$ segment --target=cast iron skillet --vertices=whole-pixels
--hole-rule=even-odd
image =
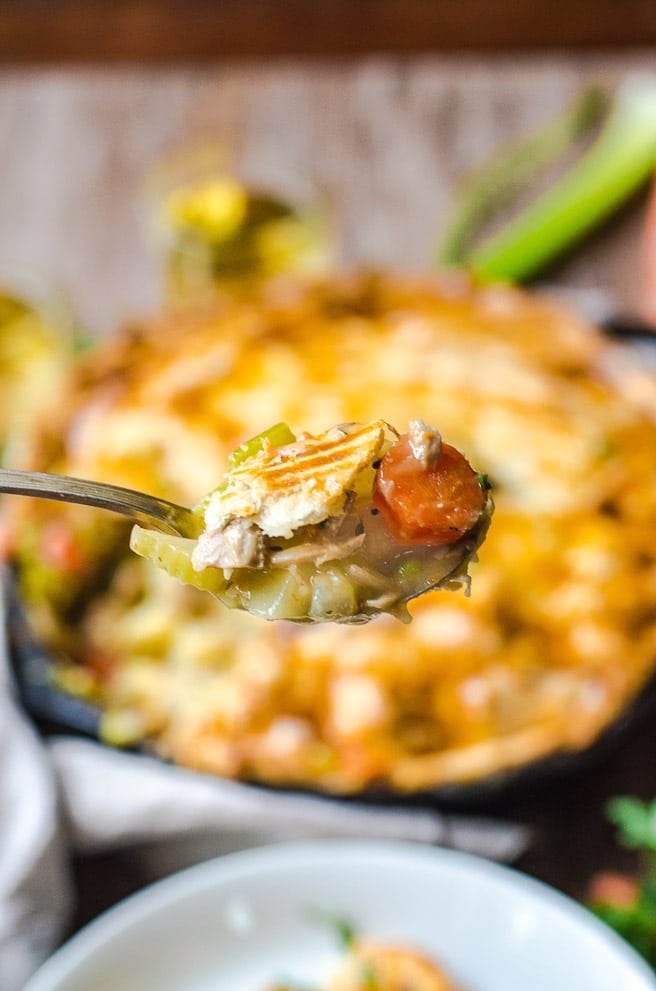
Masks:
[[[647,718],[656,715],[656,674],[634,700],[591,746],[584,750],[556,753],[472,783],[444,786],[408,794],[387,788],[373,788],[354,796],[357,800],[383,804],[415,803],[455,811],[481,811],[502,806],[541,784],[573,774],[581,774],[599,762]],[[19,600],[13,578],[9,575],[5,580],[10,654],[20,700],[44,735],[67,733],[98,740],[100,712],[96,707],[62,692],[52,685],[50,675],[53,659],[30,630],[25,612]],[[147,752],[146,746],[132,748],[133,753]]]
[[[543,783],[568,775],[581,774],[599,762],[648,717],[656,715],[656,673],[636,697],[590,747],[576,751],[558,752],[472,783],[442,786],[408,794],[387,788],[373,788],[355,796],[360,801],[428,804],[440,808],[466,811],[496,808]],[[99,740],[100,711],[92,705],[68,695],[54,687],[50,675],[54,658],[32,633],[12,575],[5,574],[5,594],[7,606],[7,627],[10,656],[20,700],[43,734],[48,735],[64,732]],[[601,328],[611,337],[633,345],[642,353],[648,348],[650,362],[656,361],[656,330],[635,319],[627,319],[620,316],[605,321]],[[146,746],[133,748],[133,753],[146,752]]]

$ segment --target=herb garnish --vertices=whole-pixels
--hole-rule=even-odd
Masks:
[[[608,818],[619,827],[619,840],[622,845],[640,853],[643,865],[640,877],[632,878],[621,875],[601,875],[593,882],[589,906],[595,914],[609,925],[631,944],[652,966],[656,968],[656,800],[648,803],[630,797],[619,797],[612,800],[607,807]]]
[[[312,907],[308,911],[308,915],[310,919],[330,926],[336,933],[342,946],[349,950],[352,946],[356,938],[356,930],[352,923],[343,917],[320,908]]]

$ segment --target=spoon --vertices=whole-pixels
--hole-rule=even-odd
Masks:
[[[34,497],[95,507],[122,514],[163,532],[189,538],[196,538],[202,529],[202,522],[192,510],[160,498],[134,490],[105,483],[49,473],[32,472],[13,469],[0,468],[0,492]]]
[[[435,532],[435,539],[412,544],[398,538],[385,515],[374,505],[373,494],[359,503],[351,487],[358,472],[370,471],[376,460],[376,478],[393,470],[385,467],[389,455],[410,442],[397,438],[381,462],[377,458],[388,427],[383,420],[345,430],[339,426],[315,439],[309,434],[284,446],[263,445],[262,434],[231,456],[232,464],[223,482],[193,509],[128,488],[61,475],[0,468],[0,492],[86,505],[125,515],[137,522],[130,541],[131,549],[181,581],[212,593],[229,608],[243,610],[266,619],[284,619],[299,622],[366,622],[384,612],[409,622],[408,601],[436,588],[452,588],[468,584],[467,566],[484,538],[492,510],[491,500],[482,492],[474,472],[460,454],[440,449],[439,462],[452,472],[455,453],[476,495],[474,512],[468,525]],[[213,523],[212,511],[237,497],[250,505],[265,484],[269,486],[266,507],[278,529],[267,535],[264,514],[261,529],[252,518],[219,516],[219,524]],[[284,532],[281,523],[290,500],[297,513],[308,505],[297,499],[300,483],[311,480],[311,494],[320,493],[322,516],[304,519]],[[345,497],[343,506],[323,483],[337,485],[342,472]],[[354,456],[365,449],[368,454],[361,463]],[[416,463],[415,472],[433,471]]]

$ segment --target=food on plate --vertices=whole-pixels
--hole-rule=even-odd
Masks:
[[[413,417],[434,425],[491,482],[496,513],[479,555],[471,596],[429,593],[408,604],[414,622],[405,626],[386,616],[365,625],[264,623],[166,575],[128,551],[125,522],[89,509],[27,500],[6,500],[4,526],[32,627],[57,657],[56,683],[102,708],[102,738],[118,745],[139,743],[180,764],[225,776],[346,793],[379,786],[409,791],[480,780],[558,751],[584,749],[624,710],[654,672],[656,647],[656,432],[646,374],[638,391],[624,388],[630,354],[552,303],[504,286],[476,288],[463,281],[361,275],[303,284],[274,282],[248,298],[230,297],[131,326],[84,358],[73,397],[59,418],[42,423],[28,467],[108,481],[195,505],[227,471],[229,454],[271,422],[318,434],[327,424],[382,420],[403,427]]]
[[[337,969],[321,987],[327,991],[459,991],[438,964],[412,947],[380,940],[354,938],[348,947]],[[294,983],[277,983],[268,991],[293,991]]]
[[[197,540],[134,526],[130,547],[180,580],[212,593],[225,604],[271,620],[364,622],[385,612],[409,620],[406,602],[437,587],[458,588],[469,583],[467,568],[487,530],[492,504],[484,484],[460,452],[442,442],[439,432],[419,420],[411,420],[403,437],[383,420],[337,426],[315,436],[305,432],[296,436],[282,423],[257,436],[231,455],[224,479],[195,509],[203,524]]]
[[[407,989],[414,991],[456,991],[456,987],[436,963],[413,948],[369,939],[355,939],[338,969],[327,984],[327,991],[396,991]]]

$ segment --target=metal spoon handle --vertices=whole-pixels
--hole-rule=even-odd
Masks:
[[[56,501],[87,505],[107,510],[124,515],[162,531],[183,536],[194,537],[198,535],[199,522],[191,510],[159,498],[133,490],[104,483],[61,475],[0,468],[0,492],[48,499]]]

